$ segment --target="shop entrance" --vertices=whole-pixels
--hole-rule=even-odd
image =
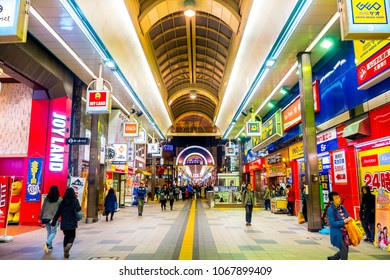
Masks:
[[[117,197],[118,205],[120,207],[124,207],[125,205],[125,196],[126,178],[126,174],[120,173],[113,173],[113,187]]]

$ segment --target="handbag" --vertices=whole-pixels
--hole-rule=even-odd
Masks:
[[[81,211],[77,212],[75,208],[74,212],[75,210],[75,217],[76,221],[81,221],[84,216],[84,213]]]
[[[356,222],[353,218],[349,223],[345,224],[344,226],[347,232],[349,238],[353,246],[358,246],[363,237],[361,233],[356,224]]]
[[[306,222],[304,216],[302,212],[298,212],[298,224],[302,224]]]

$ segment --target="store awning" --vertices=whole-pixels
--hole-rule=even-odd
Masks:
[[[145,170],[139,169],[138,169],[134,172],[138,174],[140,173],[145,175],[146,176],[150,176],[153,174]]]
[[[369,117],[364,118],[356,121],[346,126],[343,131],[343,137],[345,138],[354,140],[359,138],[366,137],[371,135],[370,122]]]

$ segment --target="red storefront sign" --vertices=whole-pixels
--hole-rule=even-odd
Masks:
[[[8,177],[1,177],[0,180],[0,228],[5,228],[7,224],[9,203],[10,202],[9,197],[10,192],[9,179]]]
[[[283,131],[286,131],[301,122],[301,114],[300,97],[297,98],[297,99],[282,112],[283,122]],[[319,95],[319,89],[318,82],[316,79],[313,83],[313,91],[314,107],[314,111],[315,113],[319,112],[320,108]]]
[[[358,86],[360,86],[378,75],[382,73],[390,67],[390,44],[388,44],[375,54],[361,64],[356,68],[358,80]]]
[[[371,155],[367,156],[363,156],[361,159],[361,161],[362,167],[377,166],[379,165],[378,155]]]
[[[101,114],[110,113],[111,111],[111,95],[109,91],[105,90],[88,90],[87,95],[87,104],[86,109],[88,113],[93,114]]]

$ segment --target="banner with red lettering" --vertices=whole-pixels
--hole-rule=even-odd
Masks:
[[[390,227],[390,146],[386,146],[379,148],[366,150],[359,152],[359,159],[361,182],[362,184],[370,186],[371,190],[376,196],[376,204],[375,239],[374,244],[381,249],[390,251],[390,246],[383,240],[384,236],[387,238],[388,233],[383,230]]]
[[[8,217],[8,211],[10,199],[9,200],[10,190],[10,178],[8,177],[1,177],[0,180],[0,228],[6,228]]]

